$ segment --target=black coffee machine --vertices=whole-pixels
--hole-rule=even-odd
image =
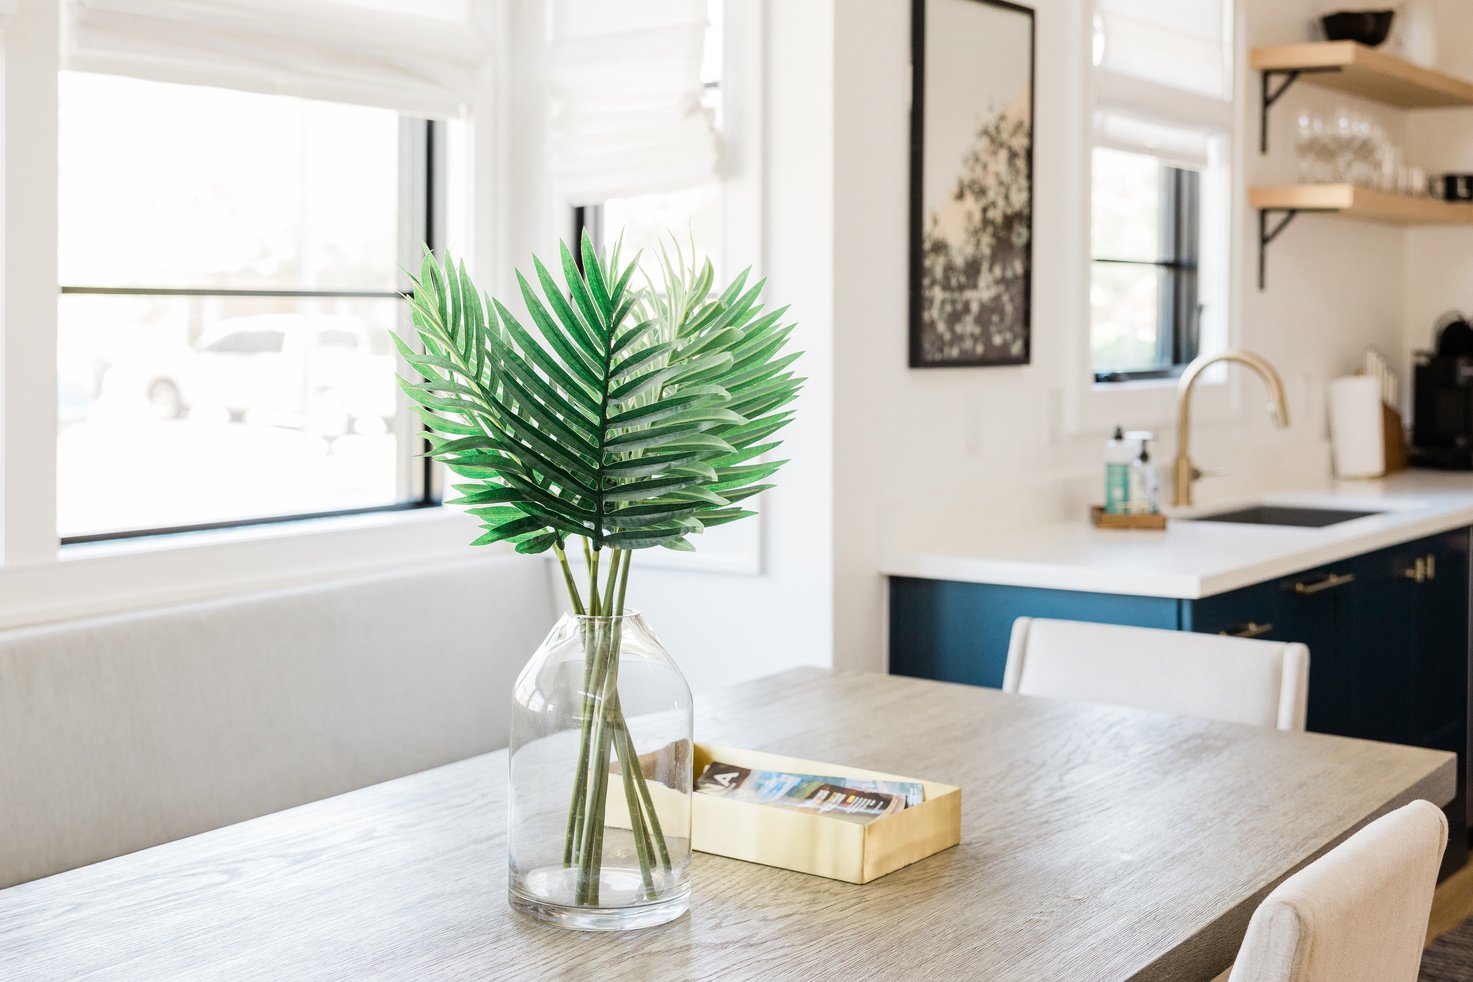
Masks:
[[[1420,466],[1473,471],[1473,325],[1461,314],[1453,313],[1444,316],[1438,323],[1435,352],[1417,352],[1414,370],[1414,394],[1411,463]]]

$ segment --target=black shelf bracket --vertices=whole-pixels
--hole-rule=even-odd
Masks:
[[[1259,291],[1264,291],[1266,283],[1266,256],[1267,248],[1287,227],[1299,213],[1299,209],[1262,209],[1259,213],[1258,285]],[[1272,224],[1270,218],[1273,213],[1279,215],[1277,222]]]
[[[1266,154],[1268,150],[1269,110],[1302,75],[1340,72],[1340,67],[1321,67],[1323,68],[1266,69],[1261,74],[1260,154]]]

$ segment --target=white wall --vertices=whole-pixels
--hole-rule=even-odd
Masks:
[[[1170,387],[1149,398],[1146,409],[1093,412],[1078,426],[1068,412],[1079,361],[1073,355],[1086,324],[1088,0],[1037,0],[1037,33],[1033,362],[1026,367],[913,370],[906,368],[908,233],[910,0],[768,0],[764,8],[762,257],[770,302],[791,304],[809,382],[782,452],[793,460],[762,500],[763,567],[757,576],[636,565],[630,593],[699,690],[805,663],[874,670],[886,667],[884,552],[942,535],[984,536],[989,526],[1026,517],[1076,515],[1096,491],[1099,445],[1115,422],[1164,431],[1156,459],[1169,462]],[[1256,216],[1242,201],[1243,185],[1292,182],[1294,117],[1302,105],[1327,111],[1341,100],[1299,84],[1275,110],[1271,155],[1257,154],[1257,77],[1244,70],[1239,77],[1236,342],[1273,360],[1290,390],[1294,427],[1284,434],[1270,428],[1258,380],[1232,376],[1202,400],[1194,452],[1201,466],[1232,472],[1198,485],[1200,500],[1227,497],[1253,485],[1302,483],[1325,475],[1324,384],[1329,377],[1354,370],[1367,343],[1401,358],[1404,314],[1401,270],[1412,252],[1402,231],[1304,215],[1271,248],[1268,291],[1254,288]],[[1313,39],[1316,0],[1246,0],[1243,46]],[[543,248],[560,232],[542,198],[523,195],[510,217],[542,232],[511,249],[513,260]],[[1401,118],[1363,103],[1394,130]]]
[[[1404,319],[1406,353],[1431,348],[1434,323],[1443,313],[1454,309],[1473,315],[1473,230],[1455,227],[1412,228],[1406,232]],[[1432,172],[1473,172],[1473,108],[1420,112],[1411,117],[1408,127],[1408,158],[1421,162]],[[1473,78],[1473,47],[1466,42],[1473,37],[1473,4],[1463,0],[1438,0],[1436,6],[1439,68],[1466,78]]]
[[[839,99],[835,114],[835,449],[834,662],[841,667],[884,670],[884,581],[878,570],[883,551],[943,534],[984,535],[988,522],[1010,522],[1023,515],[1076,515],[1095,489],[1099,446],[1116,418],[1092,418],[1079,434],[1067,435],[1062,417],[1069,350],[1087,317],[1081,259],[1088,214],[1079,170],[1087,163],[1085,0],[1038,1],[1033,364],[1019,368],[910,370],[905,367],[907,238],[909,1],[850,0],[836,26],[834,59]],[[1239,201],[1238,344],[1264,354],[1279,367],[1290,392],[1294,427],[1284,434],[1271,429],[1257,379],[1233,380],[1234,408],[1196,427],[1195,456],[1204,467],[1230,467],[1238,478],[1200,483],[1200,500],[1242,491],[1248,479],[1271,482],[1294,461],[1312,460],[1318,477],[1326,461],[1323,405],[1325,379],[1354,369],[1368,343],[1394,356],[1400,349],[1402,235],[1385,228],[1304,216],[1271,249],[1268,291],[1254,288],[1256,216]],[[1240,171],[1250,181],[1293,181],[1293,120],[1297,106],[1324,99],[1301,85],[1276,110],[1272,155],[1257,155],[1257,76],[1240,78]],[[1306,0],[1249,0],[1245,14],[1245,46],[1311,39],[1316,5]],[[1117,422],[1163,428],[1172,407],[1167,394],[1145,418],[1121,418]],[[1167,462],[1173,449],[1165,438],[1156,459]]]
[[[885,585],[879,572],[887,510],[915,505],[932,527],[971,520],[991,507],[987,491],[1015,476],[1030,480],[1051,471],[1050,431],[1057,428],[1058,395],[1067,347],[1061,341],[1079,306],[1079,216],[1086,207],[1076,175],[1083,156],[1081,120],[1085,60],[1083,0],[1053,0],[1039,4],[1036,15],[1035,202],[1032,365],[1016,367],[911,370],[907,367],[910,3],[905,0],[848,3],[837,26],[836,71],[841,96],[836,113],[836,292],[835,665],[882,671]]]
[[[630,584],[630,604],[642,609],[697,691],[803,664],[828,665],[833,648],[831,567],[833,482],[834,250],[834,0],[769,3],[765,10],[763,236],[760,272],[768,278],[767,302],[788,305],[798,325],[791,346],[806,353],[797,366],[809,380],[796,405],[797,417],[782,433],[781,457],[792,459],[776,476],[777,488],[760,496],[763,569],[756,576],[642,566],[638,554]]]

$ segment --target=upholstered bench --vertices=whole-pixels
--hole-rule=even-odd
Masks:
[[[134,613],[0,632],[0,888],[386,780],[505,746],[511,684],[554,620],[553,600],[545,566],[520,557],[493,556],[402,572]]]

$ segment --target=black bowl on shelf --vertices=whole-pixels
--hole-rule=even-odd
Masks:
[[[1387,39],[1395,13],[1392,9],[1341,11],[1321,16],[1321,25],[1328,40],[1335,41],[1349,40],[1373,47],[1380,45]]]

